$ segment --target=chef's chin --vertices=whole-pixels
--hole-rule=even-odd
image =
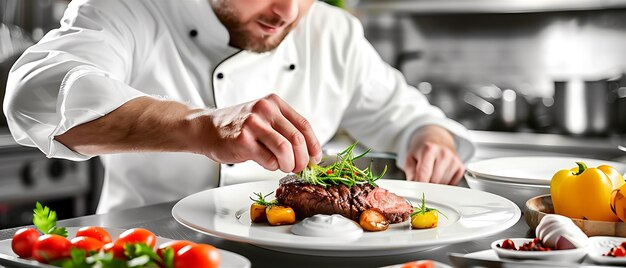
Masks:
[[[287,29],[273,35],[267,35],[262,33],[256,32],[248,32],[236,34],[231,34],[231,45],[235,47],[250,51],[252,52],[261,53],[270,51],[276,48],[285,38],[289,31]]]

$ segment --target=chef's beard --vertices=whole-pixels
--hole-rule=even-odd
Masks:
[[[248,21],[241,21],[236,11],[229,5],[229,1],[214,1],[215,6],[213,9],[216,15],[229,32],[230,38],[230,45],[238,48],[258,53],[261,53],[273,50],[282,42],[287,35],[295,26],[299,18],[291,24],[286,26],[281,32],[273,35],[264,35],[261,30],[255,31],[245,28],[251,24],[258,23],[255,21],[261,21],[269,25],[279,25],[283,20],[277,16],[267,16],[261,15]]]

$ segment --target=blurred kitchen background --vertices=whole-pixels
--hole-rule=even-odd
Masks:
[[[75,162],[57,159],[49,159],[37,149],[17,145],[9,132],[4,114],[0,118],[0,229],[21,225],[32,224],[32,210],[36,201],[40,201],[46,205],[54,207],[60,219],[94,213],[98,198],[101,185],[102,170],[97,159],[84,162]],[[7,75],[12,65],[25,49],[41,39],[45,33],[54,28],[58,27],[60,19],[69,1],[51,0],[0,0],[0,89],[4,97]]]
[[[386,61],[403,72],[408,81],[451,117],[471,129],[479,149],[475,159],[503,156],[538,155],[573,155],[626,162],[625,153],[617,148],[626,142],[626,0],[347,0],[333,2],[341,4],[363,22],[366,36]],[[102,171],[99,161],[75,162],[47,158],[36,149],[18,146],[11,138],[3,115],[0,119],[0,229],[30,223],[34,201],[38,200],[52,206],[65,218],[94,213],[102,181]],[[69,1],[51,0],[0,0],[0,89],[4,90],[7,72],[24,49],[36,42],[48,31],[56,27]]]

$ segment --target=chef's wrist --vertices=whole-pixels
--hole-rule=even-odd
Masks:
[[[211,148],[212,138],[216,128],[212,123],[211,116],[211,110],[207,109],[191,109],[183,119],[180,129],[183,136],[185,151],[198,154],[208,155],[207,149]]]

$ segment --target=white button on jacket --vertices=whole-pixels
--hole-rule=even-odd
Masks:
[[[72,151],[53,139],[73,127],[105,115],[131,99],[142,96],[180,101],[194,107],[222,108],[276,93],[310,121],[321,144],[328,142],[339,128],[344,128],[362,143],[377,151],[398,153],[398,165],[402,166],[410,135],[419,127],[430,124],[443,126],[456,136],[456,145],[461,159],[468,160],[475,150],[468,138],[467,130],[457,123],[445,118],[444,114],[415,89],[407,84],[401,74],[383,61],[364,37],[360,22],[345,11],[317,2],[279,46],[273,51],[259,54],[228,47],[229,33],[215,16],[207,0],[73,0],[65,13],[60,29],[51,31],[39,43],[28,49],[11,70],[4,103],[4,110],[13,136],[20,144],[37,147],[49,157],[83,160],[90,158]],[[195,192],[217,186],[220,180],[220,165],[203,156],[186,153],[125,153],[101,156],[106,170],[98,213],[178,199]],[[285,176],[277,172],[267,172],[253,162],[248,162],[225,168],[234,176],[221,178],[221,185]]]

